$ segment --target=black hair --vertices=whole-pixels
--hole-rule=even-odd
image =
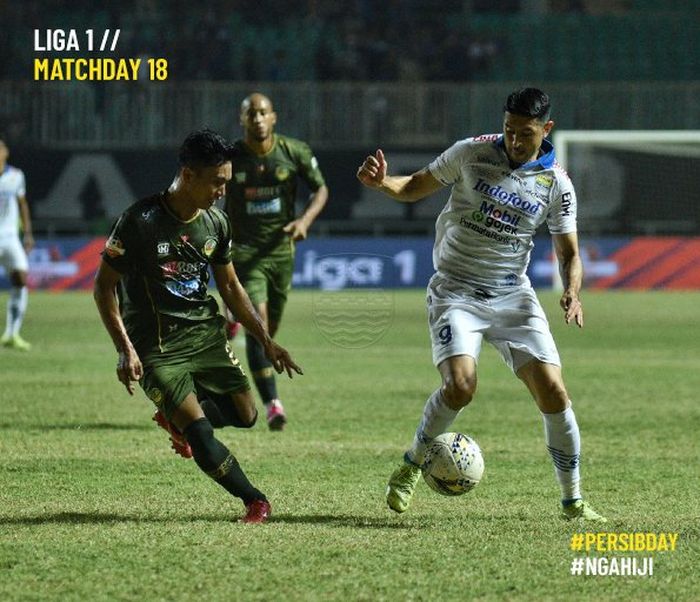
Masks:
[[[179,150],[178,160],[181,167],[188,167],[192,169],[197,169],[205,167],[219,166],[226,162],[230,161],[230,145],[224,138],[215,131],[206,128],[190,133],[184,140]]]
[[[546,93],[536,88],[522,88],[511,93],[508,97],[504,106],[504,111],[512,114],[534,118],[544,123],[549,120],[551,109],[550,99]]]

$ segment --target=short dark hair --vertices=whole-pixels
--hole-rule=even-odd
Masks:
[[[230,161],[230,145],[223,137],[213,130],[205,128],[191,133],[184,140],[179,150],[178,160],[181,167],[188,167],[192,169],[221,165],[226,162]]]
[[[512,92],[508,97],[504,106],[504,111],[512,114],[535,118],[544,123],[549,120],[551,109],[550,99],[546,93],[536,88],[527,87]]]

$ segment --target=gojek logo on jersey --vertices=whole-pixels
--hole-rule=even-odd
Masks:
[[[542,206],[537,202],[524,199],[516,193],[505,190],[499,185],[494,186],[480,178],[479,178],[473,189],[486,195],[498,202],[505,205],[509,205],[531,215],[536,215]]]

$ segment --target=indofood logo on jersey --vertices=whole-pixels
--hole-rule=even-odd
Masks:
[[[531,215],[536,215],[542,206],[537,202],[526,200],[514,192],[510,192],[504,189],[499,185],[493,186],[484,180],[479,178],[473,189],[486,195],[504,205],[509,205]]]

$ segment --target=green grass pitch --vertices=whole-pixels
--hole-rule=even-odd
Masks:
[[[526,392],[489,345],[483,346],[477,396],[453,427],[475,437],[485,453],[486,477],[474,491],[460,498],[442,498],[420,482],[412,508],[402,516],[391,513],[383,503],[386,480],[410,441],[426,397],[440,384],[430,356],[422,291],[340,294],[293,291],[279,338],[305,369],[305,376],[279,383],[291,420],[284,433],[268,433],[263,420],[252,431],[223,430],[218,433],[273,504],[273,519],[263,526],[237,524],[243,506],[170,450],[166,434],[151,422],[151,405],[141,391],[131,399],[114,377],[115,355],[89,295],[32,293],[23,335],[35,345],[29,354],[0,349],[0,597],[4,600],[499,600],[697,600],[700,596],[699,558],[698,449],[700,366],[697,293],[585,293],[586,325],[582,331],[564,325],[553,293],[541,293],[564,363],[564,375],[581,425],[583,488],[594,507],[612,519],[605,532],[679,532],[677,551],[634,556],[655,556],[653,577],[572,577],[570,536],[580,529],[557,518],[558,489],[543,441],[541,418]]]

